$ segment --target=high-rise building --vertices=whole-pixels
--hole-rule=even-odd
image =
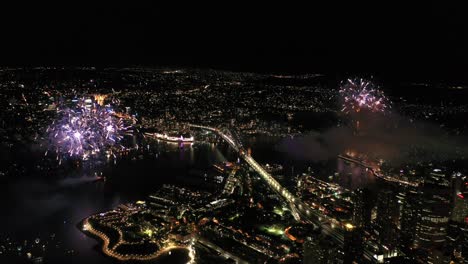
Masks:
[[[460,229],[459,229],[461,233],[460,244],[460,248],[461,258],[462,258],[464,262],[462,263],[468,263],[468,223],[463,225],[462,225]]]
[[[416,229],[419,219],[420,214],[419,212],[420,208],[419,206],[420,202],[419,200],[420,198],[418,190],[411,188],[412,189],[407,189],[403,192],[401,192],[401,197],[399,201],[402,203],[400,215],[400,226],[399,245],[402,250],[407,254],[412,246],[413,246],[416,234]]]
[[[353,223],[355,227],[367,229],[371,226],[372,201],[369,190],[364,188],[365,189],[358,189],[354,192],[353,199]]]
[[[450,219],[457,223],[464,223],[468,216],[468,187],[463,179],[463,175],[460,173],[454,173],[452,176],[452,194],[453,208]]]
[[[447,229],[447,233],[445,249],[446,254],[450,256],[455,259],[459,259],[461,257],[462,247],[461,249],[461,244],[463,240],[463,233],[461,229],[463,225],[463,224],[458,223],[451,220],[450,219]]]
[[[383,190],[378,194],[377,205],[377,220],[376,218],[377,230],[379,235],[379,239],[382,245],[384,245],[391,250],[397,246],[398,238],[398,234],[397,225],[399,217],[399,206],[398,201],[396,196],[392,190]]]
[[[363,237],[364,231],[360,228],[356,227],[356,228],[352,227],[348,228],[344,231],[344,243],[343,247],[344,257],[344,264],[353,263],[361,263],[362,261],[363,251],[364,247],[363,242]]]
[[[429,256],[445,245],[447,233],[447,229],[450,215],[450,208],[451,202],[449,185],[444,173],[437,169],[430,173],[430,174],[422,189],[421,199],[418,200],[420,201],[419,220],[416,229],[416,233],[415,246],[422,249],[429,251]]]
[[[468,263],[468,228],[468,189],[463,175],[458,172],[452,173],[452,199],[453,207],[447,229],[446,244],[446,253],[451,256],[455,263]]]

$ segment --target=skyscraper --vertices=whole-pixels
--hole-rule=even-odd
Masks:
[[[466,183],[463,179],[462,175],[459,173],[454,173],[452,176],[452,194],[453,208],[450,219],[457,223],[464,223],[466,218],[468,217],[468,189]]]
[[[444,173],[437,169],[430,173],[430,174],[423,186],[419,206],[419,220],[416,227],[415,246],[416,247],[427,252],[428,258],[428,262],[434,263],[435,261],[439,261],[442,257],[440,253],[445,244],[447,236],[447,231],[450,214],[450,204],[451,206],[450,191],[448,181]]]
[[[467,231],[468,223],[468,190],[464,177],[461,173],[456,172],[452,174],[452,198],[453,206],[447,230],[446,245],[446,253],[459,262],[466,258],[466,263],[468,263],[468,235]]]
[[[399,243],[400,247],[403,251],[407,253],[413,245],[415,239],[416,233],[416,227],[418,223],[420,214],[419,211],[420,210],[419,203],[420,205],[419,196],[420,194],[416,188],[410,188],[412,189],[407,189],[401,192],[403,200],[401,199],[402,204],[401,208],[400,217],[400,228]]]
[[[399,213],[399,207],[397,198],[393,191],[387,189],[382,191],[378,194],[377,205],[377,217],[376,222],[377,226],[377,230],[379,234],[379,238],[380,242],[388,248],[393,249],[397,244],[398,233],[397,229],[397,225]]]
[[[363,232],[362,228],[356,227],[357,228],[351,227],[353,228],[347,228],[344,232],[344,244],[343,248],[344,256],[344,264],[355,263],[362,263],[363,249],[364,248],[363,241]]]
[[[356,227],[362,228],[366,229],[370,227],[371,223],[372,206],[372,199],[370,199],[370,195],[369,190],[364,188],[365,189],[358,189],[354,192],[353,201],[353,222]]]

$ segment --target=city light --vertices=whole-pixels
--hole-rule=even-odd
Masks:
[[[150,229],[145,229],[143,233],[147,235],[147,236],[151,238],[153,235],[153,231]]]
[[[65,256],[100,254],[118,261],[176,261],[205,263],[205,259],[239,263],[300,263],[454,262],[463,263],[468,257],[460,247],[466,234],[468,179],[465,166],[466,127],[450,115],[464,116],[467,108],[460,93],[468,91],[463,85],[406,83],[400,88],[413,87],[412,95],[435,87],[440,98],[412,98],[392,87],[399,82],[385,82],[393,103],[373,81],[362,79],[345,79],[337,90],[336,76],[309,74],[300,75],[241,73],[234,72],[138,68],[112,69],[2,69],[0,100],[4,101],[0,128],[2,161],[6,164],[0,168],[0,178],[7,183],[5,195],[9,201],[19,200],[18,208],[7,206],[4,213],[13,219],[26,217],[33,222],[50,224],[45,232],[42,224],[28,237],[21,221],[7,221],[3,227],[20,226],[0,236],[0,254],[38,263],[49,256],[66,260]],[[97,240],[100,252],[94,252],[92,245],[83,249],[66,248],[76,226],[85,235]],[[446,90],[457,99],[445,98]],[[21,75],[33,75],[22,82]],[[87,248],[94,253],[82,253]]]

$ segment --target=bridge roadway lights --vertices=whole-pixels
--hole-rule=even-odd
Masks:
[[[249,155],[244,154],[241,150],[241,155],[249,165],[251,165],[270,185],[274,187],[277,192],[281,193],[283,197],[289,201],[296,202],[296,199],[284,188],[270,175]],[[217,133],[233,147],[238,150],[237,146],[233,140],[218,129],[204,126],[194,125],[190,126],[197,127],[207,129],[213,131]],[[298,206],[302,209],[302,203]]]

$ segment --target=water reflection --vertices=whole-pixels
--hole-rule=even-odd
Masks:
[[[53,234],[62,242],[64,248],[73,249],[75,253],[73,257],[63,258],[58,256],[47,263],[115,263],[112,259],[101,255],[97,241],[81,233],[76,227],[77,223],[89,215],[111,209],[122,203],[143,199],[164,183],[181,184],[197,184],[196,176],[201,172],[206,172],[213,163],[237,160],[237,154],[226,144],[199,143],[182,145],[159,142],[144,148],[143,154],[135,157],[124,158],[115,164],[105,164],[100,167],[100,171],[106,177],[106,181],[95,181],[94,173],[82,168],[76,168],[72,171],[67,171],[58,179],[39,178],[33,175],[10,182],[6,192],[0,194],[0,198],[5,201],[2,215],[9,215],[0,219],[2,229],[0,236],[7,236],[22,240]],[[295,184],[294,177],[304,172],[309,172],[323,180],[334,181],[347,188],[354,189],[373,184],[375,179],[361,167],[336,159],[325,161],[297,161],[283,153],[276,151],[274,147],[277,140],[257,140],[246,144],[252,148],[252,156],[261,163],[279,163],[283,165],[283,181],[291,185]],[[162,259],[157,263],[186,263],[185,254],[177,253]]]
[[[63,245],[64,249],[74,249],[73,257],[57,254],[48,257],[47,263],[115,263],[112,259],[105,256],[100,252],[98,242],[80,232],[76,226],[83,218],[95,213],[109,210],[123,203],[144,198],[164,183],[185,184],[197,181],[186,178],[197,176],[191,170],[207,170],[214,163],[226,160],[222,151],[226,151],[225,146],[213,147],[209,144],[186,144],[182,146],[160,142],[150,146],[142,156],[122,158],[117,164],[105,164],[98,169],[106,176],[106,181],[96,181],[96,177],[86,168],[76,168],[57,179],[49,179],[28,174],[24,179],[14,179],[10,182],[6,192],[1,194],[2,201],[9,201],[4,205],[2,215],[9,215],[0,219],[1,230],[0,237],[9,237],[18,241],[28,240],[53,234]],[[186,263],[187,255],[183,252],[172,252],[171,256],[161,258],[157,263]]]
[[[338,176],[333,178],[335,182],[348,189],[353,190],[360,188],[372,186],[375,182],[375,177],[368,169],[358,165],[343,160],[338,158],[337,161],[337,170]]]

